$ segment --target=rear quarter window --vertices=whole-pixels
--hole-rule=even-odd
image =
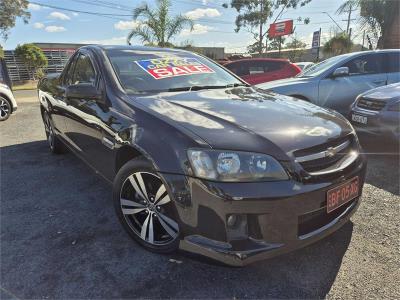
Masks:
[[[387,72],[390,73],[400,72],[400,52],[396,52],[398,53],[390,53],[388,54],[388,58],[386,61],[388,62],[386,66]]]

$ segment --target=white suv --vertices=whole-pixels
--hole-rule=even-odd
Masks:
[[[0,83],[0,121],[3,121],[7,120],[10,115],[11,114],[17,110],[17,104],[15,99],[11,90],[6,84]]]

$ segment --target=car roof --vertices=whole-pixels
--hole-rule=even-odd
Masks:
[[[158,52],[162,51],[165,52],[183,52],[181,53],[190,52],[182,49],[171,48],[151,47],[147,46],[129,45],[102,45],[94,44],[92,45],[87,45],[80,48],[93,48],[100,49],[107,52],[115,50],[120,51],[128,50],[131,51],[138,51],[142,52],[144,51],[153,52],[157,51]]]
[[[377,50],[373,50],[361,51],[347,53],[340,55],[336,56],[338,57],[347,57],[361,55],[369,54],[380,53],[387,53],[400,52],[400,49],[381,49]]]
[[[284,62],[286,63],[291,62],[287,59],[285,59],[279,58],[281,59],[275,58],[242,58],[244,59],[239,59],[231,61],[229,64],[232,63],[240,62],[255,61],[262,61],[279,62]]]

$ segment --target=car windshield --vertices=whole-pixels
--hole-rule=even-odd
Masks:
[[[127,93],[145,93],[149,92],[174,91],[193,90],[230,87],[233,86],[246,85],[218,65],[203,57],[189,52],[157,49],[153,51],[145,50],[112,49],[106,52],[120,81]]]
[[[308,68],[306,68],[303,72],[299,73],[296,77],[314,77],[320,75],[343,59],[346,56],[340,55],[342,56],[336,56],[325,60]]]

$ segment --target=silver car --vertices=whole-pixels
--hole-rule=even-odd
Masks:
[[[399,83],[377,88],[366,92],[358,96],[356,100],[353,104],[351,110],[350,118],[357,131],[391,138],[395,141],[400,142],[400,83]]]
[[[257,85],[257,87],[264,89],[271,90],[277,93],[297,97],[311,102],[320,106],[334,109],[347,116],[351,105],[359,94],[371,89],[400,81],[400,49],[394,50],[383,50],[359,52],[346,54],[330,58],[311,67],[293,78],[274,81]]]

